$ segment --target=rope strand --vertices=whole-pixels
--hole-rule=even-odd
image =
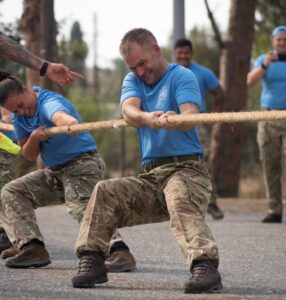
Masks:
[[[234,112],[212,113],[195,114],[181,115],[169,115],[167,119],[171,123],[184,123],[196,125],[201,124],[210,124],[220,122],[233,123],[250,121],[254,122],[261,121],[267,121],[286,120],[286,110],[274,110],[270,111],[263,111],[241,112]],[[129,126],[122,118],[117,120],[102,121],[96,122],[86,123],[67,126],[54,127],[46,129],[47,133],[51,134],[51,135],[67,133],[70,131],[76,132],[87,131],[95,131],[101,129],[107,129],[127,127]],[[14,129],[13,125],[0,122],[0,130],[7,131],[13,131]]]

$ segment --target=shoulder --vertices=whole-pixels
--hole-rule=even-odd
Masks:
[[[255,59],[254,64],[255,66],[259,65],[264,61],[266,54],[262,54],[260,55]]]
[[[171,65],[170,73],[177,79],[186,79],[186,78],[191,80],[196,78],[192,70],[189,69],[177,64],[173,64],[175,65]]]
[[[194,73],[196,71],[200,72],[201,74],[208,75],[216,76],[214,72],[209,68],[200,64],[199,64],[195,62],[193,64],[192,62],[193,68]]]
[[[125,77],[123,81],[123,87],[127,87],[132,86],[139,84],[139,80],[136,75],[132,72],[129,72]]]
[[[51,104],[52,102],[55,106],[57,102],[58,103],[61,103],[65,105],[69,104],[70,105],[72,104],[62,95],[56,92],[49,90],[41,90],[39,94],[38,101],[39,105]]]

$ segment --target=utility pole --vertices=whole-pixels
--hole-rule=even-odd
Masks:
[[[186,37],[185,36],[185,8],[184,1],[186,0],[173,0],[173,26],[172,45],[172,51],[175,43],[178,39]],[[172,54],[172,59],[174,62],[174,58]]]
[[[100,87],[99,83],[98,68],[98,40],[97,21],[97,16],[94,12],[93,19],[93,26],[94,30],[93,39],[93,48],[94,52],[93,63],[93,86],[95,93],[95,101],[97,99]]]

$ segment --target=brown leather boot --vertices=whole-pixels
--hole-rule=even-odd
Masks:
[[[104,262],[103,256],[98,252],[85,251],[80,254],[80,260],[77,273],[72,279],[72,284],[74,288],[90,288],[94,287],[95,283],[103,283],[108,281],[107,272]]]
[[[37,240],[32,240],[21,248],[18,254],[5,260],[5,265],[10,268],[19,268],[40,267],[45,266],[51,263],[48,252],[47,251],[43,243]]]
[[[12,257],[18,254],[19,254],[20,250],[15,246],[14,246],[10,247],[10,248],[3,251],[2,250],[1,257],[1,258],[5,260],[6,259],[10,257]]]
[[[192,275],[188,281],[184,285],[184,293],[210,293],[223,288],[221,281],[221,277],[219,273],[217,268],[211,260],[203,260],[201,261],[195,261],[191,270]]]
[[[136,263],[134,258],[131,252],[127,249],[119,249],[114,251],[110,254],[110,255],[105,261],[105,265],[107,268],[108,272],[115,272],[113,273],[120,272],[127,272],[131,271],[136,270]]]
[[[0,232],[0,253],[5,250],[10,248],[11,246],[12,248],[12,244],[9,239],[5,231],[3,230],[5,229],[1,229]]]

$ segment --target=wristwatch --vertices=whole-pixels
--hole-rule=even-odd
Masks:
[[[40,69],[40,73],[39,71],[40,76],[44,76],[46,73],[47,69],[49,65],[50,64],[46,61],[44,61]]]

